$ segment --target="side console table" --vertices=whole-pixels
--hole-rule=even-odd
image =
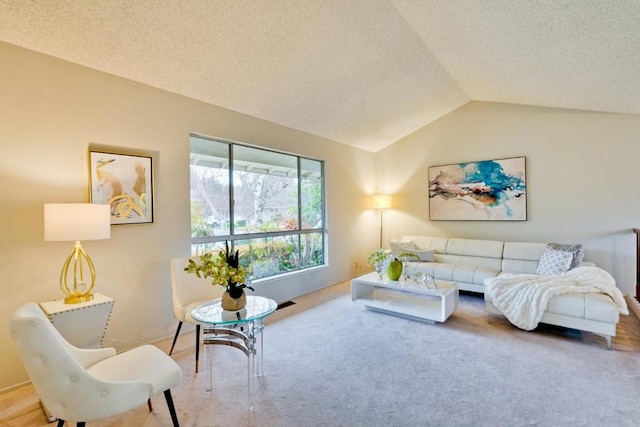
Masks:
[[[40,303],[40,306],[54,326],[69,343],[80,348],[102,348],[104,337],[106,330],[113,308],[114,300],[106,296],[95,292],[94,297],[91,301],[74,304],[65,304],[63,299],[45,302]]]

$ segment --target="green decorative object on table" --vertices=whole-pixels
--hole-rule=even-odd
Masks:
[[[228,242],[225,241],[225,251],[220,250],[216,255],[212,252],[207,253],[199,257],[199,262],[189,258],[188,265],[184,270],[189,273],[195,274],[200,278],[211,278],[212,285],[219,285],[225,287],[225,292],[222,297],[221,305],[224,310],[233,311],[241,310],[246,304],[246,297],[244,289],[255,290],[247,284],[248,279],[246,269],[239,265],[239,249],[232,253],[229,252]]]
[[[396,258],[391,262],[387,268],[387,275],[389,279],[393,281],[397,281],[400,277],[402,273],[403,269],[403,265],[401,261],[400,261]]]

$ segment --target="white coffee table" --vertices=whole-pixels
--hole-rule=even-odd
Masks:
[[[456,284],[452,282],[441,280],[434,281],[438,289],[428,289],[424,286],[390,280],[385,276],[380,280],[376,271],[351,280],[351,291],[352,301],[363,305],[370,309],[403,316],[430,323],[443,322],[451,315],[458,306],[459,294]]]

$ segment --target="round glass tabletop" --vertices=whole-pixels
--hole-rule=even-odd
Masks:
[[[246,306],[242,310],[236,311],[227,311],[222,309],[221,304],[221,298],[206,302],[194,308],[191,312],[191,316],[196,320],[204,323],[220,325],[229,324],[246,323],[261,319],[274,312],[277,308],[277,304],[274,300],[263,297],[246,295]]]

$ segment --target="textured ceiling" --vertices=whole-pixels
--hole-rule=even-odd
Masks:
[[[482,0],[183,0],[179,1],[127,0],[0,0],[0,40],[33,50],[367,150],[377,151],[472,100],[492,101],[624,113],[640,114],[640,0],[609,0]]]

